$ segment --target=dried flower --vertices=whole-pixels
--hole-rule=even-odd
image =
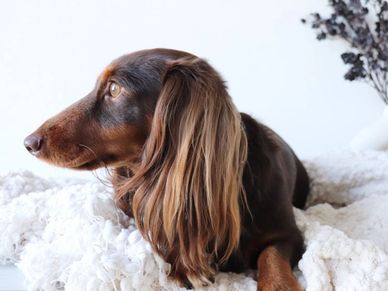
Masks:
[[[345,79],[350,81],[357,80],[364,80],[373,86],[377,91],[382,100],[388,105],[388,2],[384,0],[329,0],[329,4],[333,10],[332,14],[328,17],[323,17],[318,13],[312,13],[308,19],[302,19],[302,23],[306,24],[310,24],[313,29],[317,31],[317,40],[330,39],[341,39],[346,41],[350,46],[352,51],[341,54],[342,61],[351,67],[344,76]],[[374,11],[374,29],[371,29],[369,23],[370,10],[367,5]]]

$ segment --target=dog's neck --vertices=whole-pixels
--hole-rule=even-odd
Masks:
[[[117,167],[119,168],[115,168],[111,171],[113,172],[112,177],[112,183],[115,194],[116,195],[122,182],[127,180],[131,177],[133,176],[133,170],[129,167]],[[132,217],[131,205],[132,193],[126,193],[128,194],[119,201],[116,201],[118,207],[125,212],[128,216]]]

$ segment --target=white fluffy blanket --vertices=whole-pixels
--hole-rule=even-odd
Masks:
[[[30,289],[57,290],[182,290],[167,280],[165,273],[169,266],[152,253],[149,246],[140,236],[133,223],[116,208],[111,198],[111,189],[102,185],[99,181],[89,182],[77,180],[49,180],[38,177],[29,172],[8,172],[0,176],[0,263],[16,263],[26,277]],[[305,211],[295,210],[298,224],[305,237],[306,251],[298,265],[297,275],[302,285],[308,290],[388,290],[388,153],[378,152],[367,152],[357,153],[343,150],[329,153],[304,162],[314,182],[309,202],[310,207]],[[216,278],[216,283],[205,290],[256,290],[256,283],[251,275],[221,273]]]

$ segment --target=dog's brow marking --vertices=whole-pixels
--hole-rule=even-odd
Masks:
[[[113,74],[114,68],[112,65],[109,65],[109,66],[105,68],[103,72],[101,73],[100,77],[100,81],[103,82],[105,81]]]
[[[185,52],[165,49],[155,49],[137,52],[118,58],[101,70],[94,88],[82,101],[63,111],[39,127],[24,143],[28,151],[45,161],[64,167],[79,169],[111,168],[113,172],[111,179],[116,203],[135,223],[142,236],[170,267],[167,276],[182,285],[194,288],[213,282],[217,271],[241,273],[248,269],[257,269],[258,289],[302,291],[291,271],[304,253],[303,237],[293,215],[292,206],[303,209],[309,196],[310,180],[305,167],[285,141],[270,129],[250,116],[237,110],[219,73],[204,60]],[[113,104],[108,93],[112,80],[121,84],[128,93]]]

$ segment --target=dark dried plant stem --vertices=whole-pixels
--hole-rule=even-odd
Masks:
[[[366,59],[368,70],[365,70],[366,75],[367,74],[369,81],[366,82],[371,85],[378,93],[380,97],[386,105],[388,103],[387,80],[385,71],[383,81],[381,81],[376,73],[372,69],[369,61],[367,57],[364,59]],[[370,26],[366,24],[366,26],[373,39],[373,46],[380,52],[381,52],[381,48],[380,47],[377,43],[374,36],[371,32],[369,27]],[[352,48],[354,45],[351,38],[352,37],[347,36],[347,37],[343,36],[343,38]],[[347,21],[346,20],[349,30],[354,34],[356,34],[355,30],[351,23]],[[362,48],[358,48],[358,49],[362,54],[366,55],[367,52],[363,49]]]

